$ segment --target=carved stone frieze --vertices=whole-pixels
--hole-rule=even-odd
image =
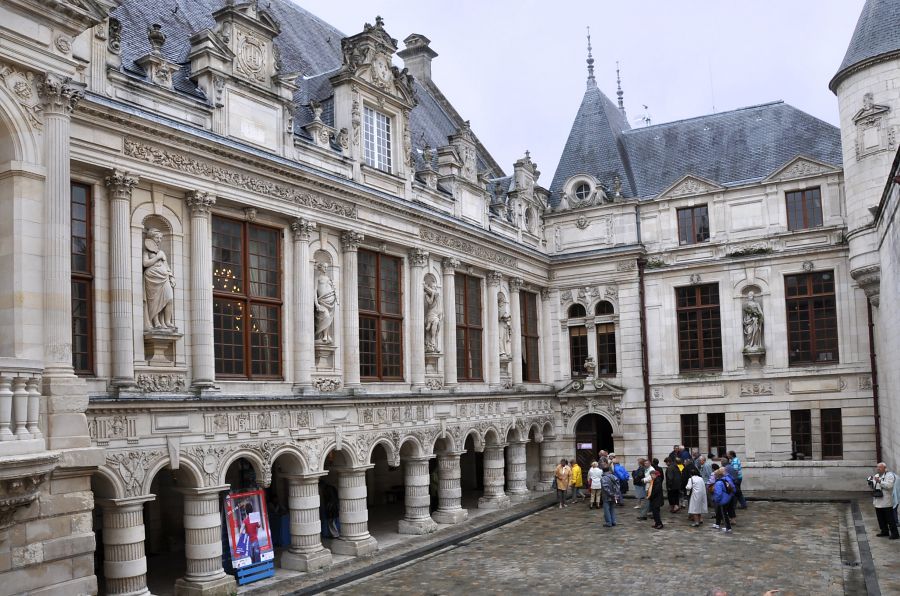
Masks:
[[[129,497],[143,495],[143,484],[148,470],[153,464],[166,455],[165,451],[157,449],[149,449],[107,453],[106,465],[117,474],[124,484],[125,496]]]
[[[116,415],[117,416],[91,418],[88,423],[88,427],[91,438],[100,446],[108,445],[110,440],[120,440],[124,439],[131,443],[136,443],[138,439],[136,427],[136,417],[132,416]]]
[[[145,143],[136,139],[125,138],[125,155],[155,165],[168,168],[215,182],[256,193],[288,203],[353,219],[357,218],[357,206],[305,191],[299,190],[295,187],[274,182],[258,176],[212,164],[204,160],[184,153]]]
[[[314,388],[323,393],[328,393],[338,391],[341,386],[341,381],[336,378],[318,377],[313,380],[313,384]]]
[[[425,241],[434,243],[460,252],[469,255],[502,265],[510,267],[516,267],[516,259],[508,255],[472,243],[457,237],[447,235],[440,232],[424,227],[420,231],[420,238]]]
[[[182,392],[186,390],[186,381],[184,376],[179,374],[147,374],[143,373],[136,376],[136,384],[142,391],[150,393],[171,393]]]
[[[759,382],[749,382],[741,383],[740,392],[741,396],[767,396],[773,394],[773,386],[771,382],[765,381]]]
[[[37,85],[38,79],[34,73],[19,70],[7,64],[0,64],[0,82],[21,107],[30,125],[34,128],[39,130],[44,126],[40,116],[42,109]]]
[[[192,445],[186,448],[185,452],[195,460],[199,465],[204,476],[204,480],[208,486],[215,486],[219,484],[218,480],[219,476],[220,467],[224,459],[230,454],[237,450],[237,446],[233,444],[224,443],[220,444],[214,444]]]
[[[692,176],[686,176],[682,181],[678,183],[667,192],[664,196],[673,197],[678,197],[705,193],[713,191],[717,189],[715,185]]]

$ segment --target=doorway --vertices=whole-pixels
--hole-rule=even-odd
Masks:
[[[575,449],[577,462],[583,470],[589,469],[591,462],[596,461],[600,450],[614,453],[613,430],[609,420],[598,414],[588,414],[578,420],[575,430]]]

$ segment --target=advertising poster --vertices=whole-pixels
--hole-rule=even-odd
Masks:
[[[250,565],[274,559],[274,553],[263,489],[243,492],[229,494],[225,501],[225,511],[233,568],[238,569]]]

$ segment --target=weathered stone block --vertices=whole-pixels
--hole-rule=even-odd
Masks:
[[[43,543],[43,554],[44,560],[48,561],[93,552],[95,547],[95,538],[93,533],[48,540]]]
[[[18,568],[36,564],[43,562],[43,547],[41,543],[34,543],[12,549],[12,566]]]

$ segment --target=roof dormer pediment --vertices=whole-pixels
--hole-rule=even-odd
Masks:
[[[681,178],[660,194],[660,198],[677,198],[694,195],[700,195],[725,189],[723,186],[715,182],[691,174],[687,174]]]
[[[808,177],[831,173],[839,171],[839,169],[833,166],[817,160],[802,155],[794,158],[782,166],[778,168],[766,178],[766,181],[782,181]]]

